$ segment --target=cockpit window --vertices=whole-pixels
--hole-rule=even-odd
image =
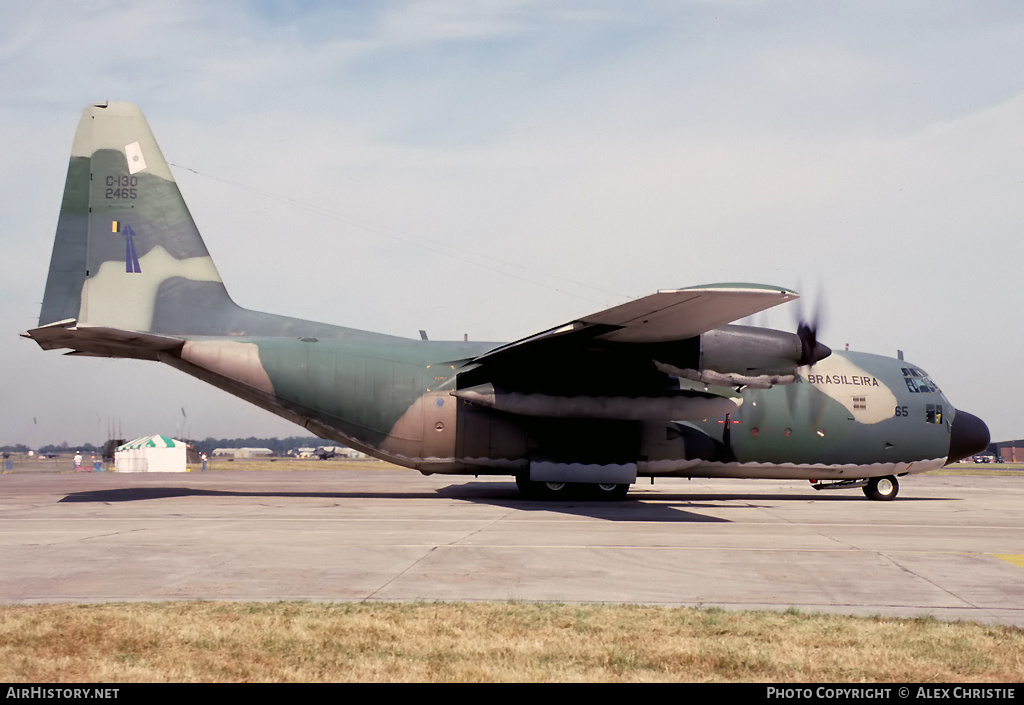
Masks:
[[[901,369],[909,391],[913,393],[938,392],[938,387],[922,372],[915,368],[906,367]]]
[[[928,423],[937,424],[941,424],[942,422],[943,408],[941,404],[926,404],[926,419]]]

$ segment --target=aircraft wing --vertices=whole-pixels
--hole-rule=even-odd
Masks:
[[[578,418],[685,420],[723,414],[735,408],[733,397],[731,378],[725,378],[714,391],[674,371],[698,368],[701,356],[700,334],[797,297],[796,293],[785,288],[745,284],[721,284],[660,292],[580,318],[521,340],[494,349],[471,360],[460,373],[454,395],[466,401],[515,415]]]
[[[550,343],[559,338],[600,340],[618,343],[661,343],[684,340],[750,315],[797,298],[798,294],[782,287],[752,284],[714,284],[683,289],[666,290],[604,310],[492,350],[473,360],[480,362],[500,356],[522,352],[523,347]]]

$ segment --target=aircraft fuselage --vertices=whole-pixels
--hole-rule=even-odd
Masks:
[[[343,338],[308,338],[226,339],[212,338],[187,341],[179,355],[166,355],[164,361],[301,424],[320,435],[401,465],[433,473],[514,474],[538,459],[581,465],[635,464],[637,476],[758,476],[778,478],[864,477],[919,472],[946,464],[950,451],[951,428],[957,411],[921,369],[905,361],[865,353],[837,352],[813,366],[801,369],[796,382],[764,389],[720,390],[723,401],[715,414],[685,420],[600,418],[599,407],[606,399],[566,398],[577,409],[571,417],[556,416],[558,399],[525,393],[522,398],[539,397],[534,415],[514,414],[457,398],[460,368],[469,360],[495,347],[495,343],[438,342],[391,338],[351,343]],[[617,398],[621,408],[645,402],[639,398]],[[708,386],[677,379],[682,386],[707,391]]]

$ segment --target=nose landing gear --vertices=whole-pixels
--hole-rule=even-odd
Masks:
[[[816,490],[839,489],[847,489],[857,487],[861,487],[865,495],[870,499],[876,501],[891,501],[897,496],[899,489],[899,484],[895,476],[890,475],[863,479],[839,480],[811,480],[811,486]]]
[[[870,499],[876,501],[890,501],[896,498],[899,490],[899,484],[895,476],[871,477],[867,484],[862,488],[865,495]]]

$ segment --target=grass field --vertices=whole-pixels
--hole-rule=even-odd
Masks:
[[[177,603],[0,607],[0,682],[600,682],[1011,682],[1024,681],[1024,629],[924,619],[858,618],[797,613],[737,612],[709,609],[584,605],[496,603]]]
[[[1024,463],[992,463],[986,464],[964,463],[956,463],[952,465],[923,473],[927,475],[977,475],[1010,476],[1024,474]]]

